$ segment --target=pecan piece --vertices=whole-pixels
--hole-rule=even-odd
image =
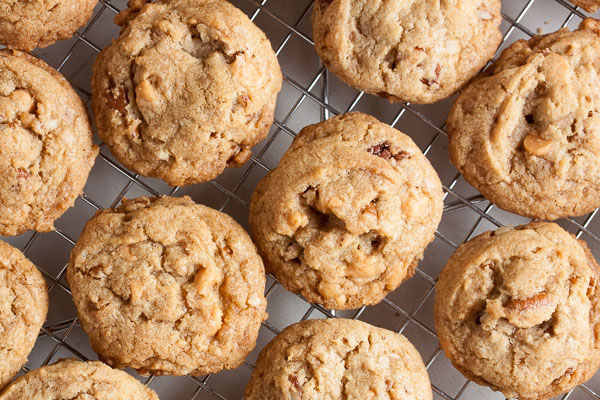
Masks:
[[[561,376],[555,379],[554,379],[553,383],[555,383],[559,381],[563,378],[568,376],[572,374],[574,370],[572,369],[574,368],[568,368]]]
[[[30,175],[31,174],[27,171],[21,168],[20,167],[17,171],[17,178],[23,179],[27,179]]]
[[[549,307],[554,305],[552,301],[546,292],[542,292],[535,295],[525,299],[511,299],[506,303],[506,307],[520,312],[542,307]]]
[[[387,160],[391,158],[392,158],[392,153],[389,149],[391,144],[387,141],[385,141],[366,150],[370,153],[376,156],[382,157],[383,158]]]
[[[125,108],[129,103],[127,95],[125,91],[121,89],[117,89],[118,94],[115,98],[113,91],[107,91],[106,96],[107,105],[114,110],[115,110],[124,115],[126,112]]]
[[[411,158],[411,154],[407,152],[403,151],[400,151],[393,156],[396,161],[399,161],[403,159],[409,159]]]
[[[441,71],[441,66],[438,64],[437,63],[435,70],[435,78],[431,79],[423,78],[422,77],[420,81],[424,84],[428,86],[431,86],[437,83],[438,83],[438,79]]]
[[[367,151],[372,154],[383,158],[387,160],[393,158],[397,161],[410,158],[411,156],[410,154],[404,151],[401,151],[395,154],[390,150],[391,144],[387,141],[386,141],[369,148]]]
[[[288,377],[289,382],[291,383],[294,389],[300,397],[301,399],[302,395],[302,388],[299,383],[298,380],[297,376],[290,374]]]

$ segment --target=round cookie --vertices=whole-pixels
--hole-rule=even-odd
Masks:
[[[599,267],[584,241],[578,240],[554,223],[535,222],[525,226],[502,228],[494,232],[490,230],[460,246],[450,259],[440,274],[435,297],[434,318],[441,347],[457,369],[470,379],[499,391],[509,398],[541,400],[566,392],[592,377],[600,364],[600,338]]]
[[[600,0],[570,0],[574,5],[582,7],[585,11],[592,13],[597,11],[598,7],[600,7]]]
[[[0,235],[17,235],[31,228],[42,232],[54,229],[53,223],[71,206],[82,191],[99,149],[92,142],[92,131],[86,108],[76,93],[60,74],[45,63],[25,53],[0,49],[0,150]]]
[[[417,146],[409,137],[368,115],[354,113],[335,117],[321,123],[304,128],[298,135],[291,147],[283,156],[278,167],[269,173],[257,186],[250,203],[250,224],[253,236],[268,269],[286,289],[303,295],[308,301],[319,303],[330,309],[349,309],[380,302],[388,292],[413,275],[426,246],[431,242],[441,218],[443,205],[441,183],[435,171]]]
[[[21,49],[30,51],[37,47],[46,47],[59,40],[70,38],[76,31],[88,21],[98,0],[0,0],[0,43],[10,48]]]
[[[451,160],[468,182],[501,208],[530,218],[549,219],[582,215],[600,206],[600,129],[600,113],[597,108],[600,101],[600,81],[597,76],[600,70],[597,60],[600,53],[600,21],[585,19],[576,32],[562,29],[554,33],[516,42],[505,50],[484,76],[477,78],[460,95],[453,106],[447,120]]]
[[[0,400],[18,400],[25,399],[48,400],[77,399],[113,400],[159,400],[157,394],[130,375],[122,371],[114,370],[101,362],[97,361],[82,362],[75,359],[65,359],[52,365],[44,366],[18,378],[0,394]]]
[[[261,322],[266,318],[265,279],[263,263],[248,235],[231,217],[210,208],[196,204],[188,197],[181,198],[161,197],[126,200],[118,208],[100,211],[86,225],[71,254],[67,275],[82,326],[90,338],[91,344],[102,360],[115,367],[132,367],[142,374],[171,375],[202,375],[239,366],[255,345]]]
[[[404,336],[360,321],[343,319],[309,320],[287,327],[261,351],[254,370],[245,392],[245,400],[321,399],[330,400],[346,398],[351,399],[408,399],[431,400],[432,394],[428,374],[419,353]]]
[[[316,0],[312,16],[313,33],[316,50],[327,68],[348,84],[360,90],[399,102],[431,103],[451,96],[472,78],[494,54],[502,38],[499,28],[501,21],[500,0],[416,0],[412,1],[392,0],[383,2],[371,0]]]
[[[277,94],[282,86],[282,76],[276,56],[265,34],[250,21],[244,13],[224,0],[161,0],[146,4],[140,0],[132,0],[129,9],[120,14],[115,20],[123,26],[120,37],[100,53],[94,65],[92,80],[92,103],[99,135],[122,164],[140,174],[160,178],[172,185],[183,185],[207,181],[217,176],[226,167],[243,165],[251,156],[251,147],[266,137],[272,123]]]
[[[27,361],[28,356],[36,341],[40,330],[46,318],[49,303],[45,282],[41,274],[33,264],[17,249],[0,240],[0,390],[12,378]]]

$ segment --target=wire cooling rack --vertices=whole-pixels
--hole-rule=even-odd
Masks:
[[[304,319],[342,317],[358,319],[404,334],[422,354],[430,376],[435,399],[504,399],[501,395],[467,380],[454,369],[439,347],[432,318],[433,295],[438,273],[457,246],[480,232],[507,224],[521,224],[530,221],[498,209],[467,184],[449,162],[444,122],[453,98],[431,105],[390,104],[383,100],[357,91],[343,84],[323,67],[314,51],[310,22],[313,0],[233,0],[233,4],[243,10],[268,35],[277,54],[284,74],[284,85],[278,101],[274,124],[267,139],[257,146],[250,162],[240,169],[228,169],[212,182],[184,187],[170,187],[160,181],[139,176],[127,170],[115,161],[106,147],[101,144],[101,151],[82,195],[57,223],[55,231],[43,234],[30,232],[20,236],[1,238],[22,250],[39,268],[49,283],[50,308],[47,321],[21,374],[64,357],[76,357],[84,360],[97,358],[79,324],[64,272],[70,251],[86,221],[99,209],[115,206],[124,198],[165,194],[179,196],[188,194],[196,201],[228,213],[247,229],[249,199],[256,184],[277,162],[300,128],[342,112],[364,111],[410,135],[428,157],[440,176],[445,192],[444,214],[434,242],[430,245],[414,277],[393,292],[379,305],[336,313],[306,302],[300,297],[287,292],[272,278],[268,276],[266,290],[269,318],[261,327],[257,346],[239,369],[201,377],[143,377],[128,369],[131,374],[158,392],[161,399],[240,399],[260,349],[286,326]],[[71,39],[33,52],[66,76],[89,105],[91,67],[97,53],[118,35],[119,29],[112,21],[117,12],[126,7],[125,0],[100,0],[91,21]],[[566,27],[574,29],[587,14],[564,0],[503,0],[502,42],[499,51],[516,40]],[[593,253],[600,259],[600,222],[595,211],[583,217],[560,220],[562,226],[588,242]],[[600,399],[600,373],[592,379],[558,399]]]

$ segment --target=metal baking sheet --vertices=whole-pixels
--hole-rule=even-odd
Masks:
[[[310,18],[313,0],[233,0],[268,36],[278,56],[284,75],[284,84],[278,100],[274,124],[267,139],[255,147],[251,161],[242,168],[227,170],[212,182],[179,188],[169,186],[158,180],[141,177],[123,168],[103,145],[82,195],[56,224],[56,231],[42,234],[31,232],[15,237],[1,238],[21,249],[40,269],[48,281],[50,303],[48,318],[22,373],[66,357],[97,358],[80,326],[65,277],[65,270],[70,251],[85,223],[97,209],[115,206],[123,198],[164,194],[179,196],[190,195],[195,201],[226,212],[247,228],[249,198],[256,184],[274,166],[300,128],[335,114],[351,111],[366,112],[410,135],[428,157],[440,175],[445,188],[445,211],[435,239],[429,247],[415,275],[378,305],[351,311],[334,313],[307,303],[301,298],[286,291],[269,276],[266,289],[269,317],[261,328],[257,346],[239,369],[201,377],[143,377],[128,371],[157,392],[162,400],[199,399],[241,399],[259,350],[284,327],[307,318],[347,317],[354,318],[404,334],[419,350],[428,368],[435,399],[503,399],[502,395],[468,381],[454,368],[439,348],[433,324],[432,308],[435,285],[439,271],[457,246],[474,235],[501,225],[528,223],[527,219],[500,210],[488,202],[463,180],[449,161],[444,121],[453,98],[431,105],[391,104],[384,100],[357,91],[342,83],[322,66],[313,48]],[[118,35],[119,29],[112,21],[117,12],[126,7],[126,0],[100,0],[91,21],[73,38],[33,52],[65,75],[89,106],[91,67],[96,54]],[[502,30],[504,37],[500,50],[516,40],[566,27],[574,29],[587,14],[564,0],[504,0]],[[562,226],[588,242],[596,257],[600,258],[600,218],[595,218],[597,211],[583,217],[560,220]],[[600,373],[594,378],[558,399],[600,399]]]

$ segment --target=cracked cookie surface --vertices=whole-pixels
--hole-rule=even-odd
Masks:
[[[97,147],[92,143],[92,130],[86,108],[80,98],[65,79],[55,70],[43,62],[25,53],[0,49],[0,150],[0,235],[18,235],[31,228],[42,232],[52,230],[54,221],[73,205],[76,198],[82,191],[98,151]]]
[[[92,80],[92,104],[99,135],[119,161],[137,173],[162,179],[172,185],[183,185],[207,181],[217,176],[226,167],[243,165],[251,157],[251,147],[266,137],[272,123],[276,99],[282,83],[281,71],[276,57],[266,36],[240,10],[223,0],[162,0],[151,3],[135,0],[115,20],[123,26],[120,37],[100,53],[94,65]]]
[[[122,371],[115,370],[101,362],[97,361],[84,362],[73,359],[67,359],[34,370],[18,378],[0,394],[0,400],[20,400],[24,399],[47,400],[78,400],[83,399],[106,400],[159,400],[157,394],[152,390],[146,387],[132,376]]]
[[[28,356],[36,341],[40,330],[46,318],[48,307],[48,298],[45,282],[41,274],[33,264],[17,249],[0,240],[0,390],[12,378],[27,361]]]
[[[88,21],[98,0],[0,0],[0,43],[10,48],[21,49],[30,51],[37,47],[46,47],[59,40],[70,38],[76,31]]]
[[[126,200],[118,208],[100,211],[87,224],[71,254],[67,275],[83,329],[88,333],[93,348],[106,363],[119,368],[128,366],[143,374],[201,375],[237,367],[255,345],[260,323],[266,318],[265,279],[263,263],[247,233],[229,216],[193,202],[189,197],[179,198],[161,197]]]
[[[459,247],[440,274],[435,297],[434,318],[441,347],[457,369],[470,379],[504,393],[507,398],[534,399],[546,399],[568,391],[593,376],[600,363],[600,335],[599,268],[585,242],[578,240],[555,223],[536,222],[520,227],[506,227],[484,233]]]
[[[428,375],[420,355],[411,343],[402,335],[355,320],[338,319],[304,321],[286,328],[261,351],[251,378],[246,388],[245,399],[250,400],[269,399],[273,400],[316,399],[328,400],[341,399],[377,399],[432,400],[432,393]]]
[[[431,242],[442,215],[442,189],[438,176],[418,147],[409,137],[372,117],[359,112],[335,117],[319,124],[308,126],[299,133],[290,148],[283,156],[278,166],[259,183],[251,199],[250,224],[253,235],[266,266],[287,290],[301,294],[309,301],[319,303],[331,309],[349,309],[380,302],[387,293],[413,274],[426,246]]]
[[[565,29],[543,36],[537,36],[528,41],[521,40],[508,47],[483,76],[476,79],[462,92],[453,106],[447,120],[450,156],[452,161],[468,182],[501,208],[530,218],[549,219],[582,215],[600,206],[600,111],[600,89],[598,57],[600,53],[600,21],[586,18],[575,32]]]
[[[346,83],[359,89],[395,101],[407,101],[419,103],[432,103],[452,95],[471,79],[493,55],[501,40],[500,23],[500,0],[453,0],[449,1],[431,0],[390,1],[370,0],[316,0],[312,16],[313,32],[316,50],[326,66]]]

